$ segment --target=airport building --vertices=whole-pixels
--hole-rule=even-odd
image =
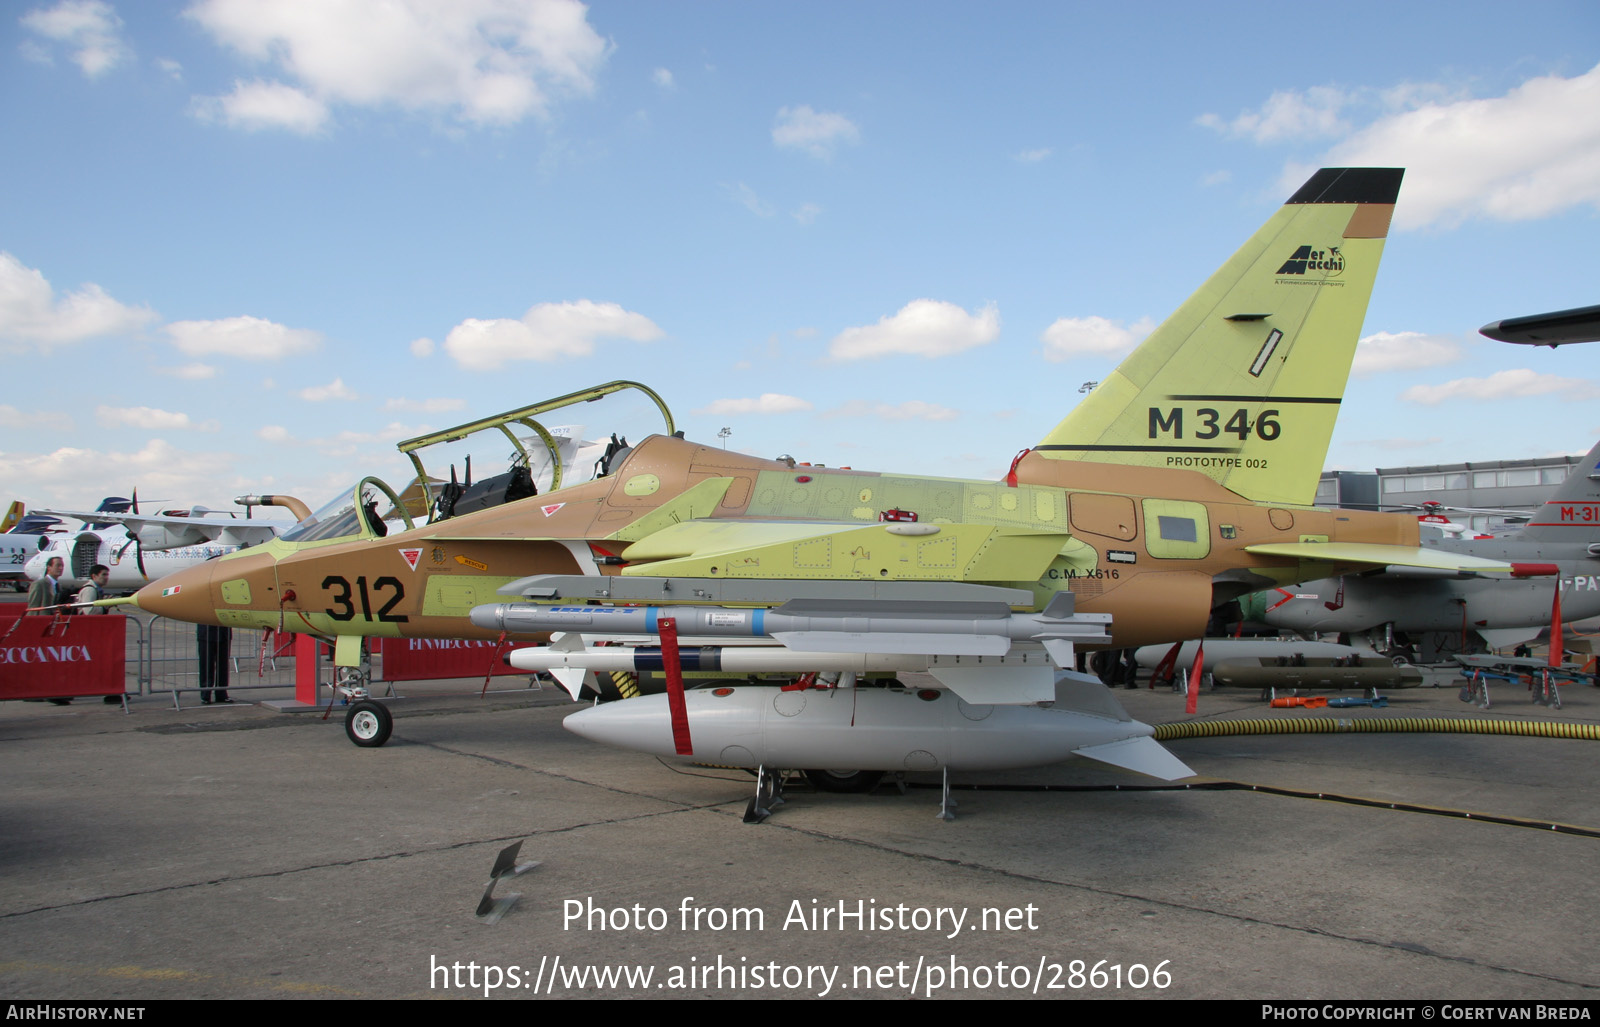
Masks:
[[[1554,493],[1584,458],[1580,456],[1557,456],[1544,458],[1379,468],[1373,472],[1327,471],[1320,477],[1315,505],[1362,509],[1406,510],[1437,502],[1451,519],[1479,531],[1492,533],[1513,530]]]

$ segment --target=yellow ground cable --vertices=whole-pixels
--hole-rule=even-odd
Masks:
[[[1434,717],[1426,718],[1361,718],[1317,716],[1313,717],[1250,720],[1174,722],[1155,726],[1154,737],[1156,741],[1240,735],[1361,733],[1448,733],[1527,736],[1600,741],[1600,725],[1566,722]]]

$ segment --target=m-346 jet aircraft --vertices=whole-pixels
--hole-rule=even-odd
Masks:
[[[369,511],[394,492],[368,478],[339,515],[144,588],[135,599],[141,609],[185,620],[310,632],[335,641],[336,664],[356,665],[362,636],[558,639],[512,659],[576,668],[604,654],[589,639],[643,630],[667,649],[653,658],[676,668],[675,635],[721,646],[691,652],[699,666],[760,664],[777,671],[864,670],[929,669],[944,687],[916,692],[893,688],[779,689],[767,686],[697,689],[670,715],[680,697],[647,696],[604,704],[567,720],[581,734],[635,748],[754,768],[973,769],[1038,765],[1081,754],[1171,779],[1189,773],[1093,679],[1070,672],[1075,645],[1127,647],[1199,636],[1214,605],[1266,587],[1375,565],[1507,571],[1506,564],[1421,547],[1415,516],[1308,509],[1353,355],[1402,175],[1395,169],[1322,169],[1040,444],[1018,456],[1004,481],[968,481],[791,465],[658,434],[611,455],[601,478],[381,536]],[[352,736],[375,745],[388,735],[387,712],[367,701],[351,708]],[[527,408],[440,434],[526,421]]]
[[[1500,648],[1536,637],[1550,623],[1555,589],[1560,590],[1563,619],[1574,621],[1600,616],[1600,446],[1599,442],[1525,527],[1507,537],[1484,539],[1450,539],[1422,525],[1424,548],[1512,563],[1527,580],[1405,567],[1370,570],[1269,590],[1246,597],[1240,604],[1245,619],[1288,630],[1369,635],[1369,643],[1385,651],[1394,650],[1396,632],[1415,638],[1427,632],[1459,637],[1476,633],[1490,648]]]

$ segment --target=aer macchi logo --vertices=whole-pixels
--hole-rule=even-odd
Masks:
[[[1308,245],[1303,245],[1298,247],[1276,272],[1277,275],[1298,275],[1319,274],[1324,277],[1336,277],[1341,274],[1345,266],[1345,258],[1338,247],[1330,246],[1325,249],[1318,249]]]

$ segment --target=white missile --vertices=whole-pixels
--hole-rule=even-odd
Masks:
[[[684,647],[679,650],[679,667],[685,673],[803,674],[813,672],[890,673],[927,672],[971,703],[1023,704],[1053,700],[1056,656],[1037,645],[1018,646],[1002,656],[964,656],[887,653],[795,651],[783,646]],[[507,664],[521,670],[550,673],[576,700],[586,684],[593,688],[592,674],[624,672],[653,673],[665,671],[661,648],[652,647],[585,647],[581,634],[556,634],[550,647],[529,647],[513,651],[504,658]]]
[[[1153,729],[1131,718],[1096,678],[1065,672],[1057,680],[1054,706],[974,706],[945,690],[877,688],[787,691],[765,685],[688,690],[686,700],[695,760],[749,768],[843,768],[890,771],[995,770],[1047,765],[1080,755],[1171,781],[1194,773],[1151,737]],[[564,725],[577,734],[602,743],[663,757],[677,756],[666,695],[652,695],[598,705],[567,717]]]

